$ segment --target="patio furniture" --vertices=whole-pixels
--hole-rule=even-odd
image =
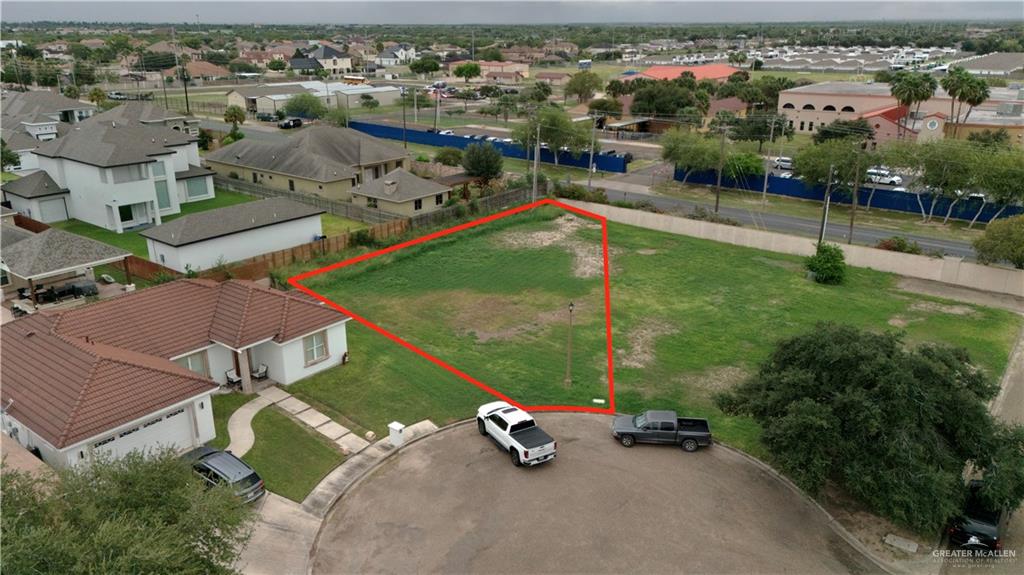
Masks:
[[[228,386],[242,386],[242,380],[236,370],[232,369],[225,372],[226,377]]]
[[[100,280],[105,284],[111,284],[116,283],[116,281],[114,277],[108,274],[101,274],[100,276]]]
[[[259,367],[251,372],[251,375],[254,380],[262,380],[268,378],[268,366],[265,364],[260,364]]]

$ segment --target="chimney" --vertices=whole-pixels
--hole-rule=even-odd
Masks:
[[[398,184],[396,180],[384,180],[384,194],[389,196],[394,194],[397,189]]]

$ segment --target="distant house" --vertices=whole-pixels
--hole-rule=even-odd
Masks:
[[[263,141],[247,138],[220,149],[205,156],[204,161],[209,168],[224,176],[234,176],[246,181],[281,190],[296,191],[325,197],[330,199],[348,201],[355,186],[378,179],[395,168],[407,166],[408,154],[403,148],[351,129],[322,126],[313,126],[292,137],[274,141]]]
[[[308,92],[308,90],[302,86],[297,84],[275,85],[254,86],[246,86],[233,89],[227,93],[228,105],[236,105],[252,113],[273,113],[275,109],[259,109],[257,105],[257,99],[264,96],[285,95],[291,95]]]
[[[128,101],[94,117],[100,120],[127,123],[136,123],[149,126],[161,126],[193,135],[199,135],[200,120],[192,116],[187,116],[168,109],[152,101]]]
[[[352,190],[353,203],[369,208],[406,216],[411,216],[434,211],[442,208],[451,195],[451,188],[428,179],[421,178],[403,169],[399,168],[388,173],[382,178],[371,181]]]
[[[170,222],[144,230],[139,234],[147,239],[149,259],[181,272],[211,269],[222,263],[228,263],[312,242],[322,235],[321,218],[324,210],[281,198],[271,198],[182,216]]]
[[[712,121],[719,112],[727,112],[731,113],[738,118],[745,118],[747,114],[747,104],[735,96],[730,98],[719,99],[711,101],[707,113],[703,119],[702,125],[702,129],[707,129]]]
[[[374,61],[378,65],[386,67],[391,66],[396,66],[409,63],[416,59],[417,54],[414,46],[402,43],[385,49],[378,54]]]
[[[98,49],[102,48],[106,46],[106,41],[102,39],[98,38],[92,38],[90,39],[85,39],[79,42],[81,45],[91,49]]]
[[[70,126],[41,114],[31,116],[23,116],[13,117],[3,116],[0,120],[3,124],[0,130],[3,140],[9,149],[18,155],[18,163],[10,167],[14,173],[29,172],[38,168],[38,162],[36,157],[32,152],[43,143],[51,140],[68,131]]]
[[[89,118],[96,110],[96,106],[88,103],[84,103],[47,90],[22,92],[5,91],[2,96],[1,112],[6,122],[10,118],[21,117],[46,116],[53,120],[68,123],[75,123]]]
[[[160,41],[148,46],[145,50],[155,53],[167,53],[181,55],[186,55],[194,60],[202,58],[202,51],[177,43],[166,41]]]
[[[191,79],[214,80],[231,77],[230,69],[207,62],[199,60],[191,60],[184,65]],[[163,77],[176,77],[178,70],[177,68],[170,68],[162,71]]]
[[[535,79],[539,82],[544,82],[554,86],[562,86],[568,83],[571,76],[570,74],[563,72],[540,72],[535,75]]]
[[[65,198],[69,216],[118,233],[135,226],[161,223],[162,216],[179,213],[181,204],[213,198],[212,172],[200,167],[196,138],[181,131],[124,120],[116,121],[97,117],[78,124],[64,136],[43,144],[33,152],[38,158],[40,169],[48,174],[56,186],[69,192]]]
[[[486,81],[496,84],[517,84],[523,81],[523,75],[519,72],[487,72],[484,77]]]
[[[530,77],[528,64],[513,62],[485,61],[475,61],[479,64],[481,71],[481,75],[484,77],[491,72],[512,73],[518,72],[522,78],[528,78]],[[446,68],[451,72],[461,65],[473,61],[465,60],[454,60],[445,64]]]
[[[313,58],[292,58],[289,62],[289,68],[300,74],[307,75],[315,75],[319,70],[324,69],[321,63],[317,60]]]
[[[209,280],[183,279],[55,314],[36,314],[3,324],[4,360],[0,365],[2,410],[0,421],[3,432],[29,450],[37,450],[44,462],[58,468],[86,465],[98,456],[122,457],[130,452],[166,448],[182,451],[205,444],[216,436],[210,397],[232,372],[242,379],[243,390],[252,391],[252,372],[265,365],[268,378],[284,385],[343,363],[347,356],[346,323],[350,318],[305,296],[261,287],[251,282],[232,280],[220,284]]]
[[[351,72],[353,68],[352,58],[349,54],[341,52],[329,46],[322,45],[307,54],[308,59],[316,60],[322,69],[326,70],[330,75],[336,75]]]

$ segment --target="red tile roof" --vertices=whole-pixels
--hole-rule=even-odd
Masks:
[[[8,406],[8,413],[58,449],[80,442],[169,406],[212,391],[216,386],[207,379],[168,360],[119,348],[85,339],[58,334],[54,330],[55,318],[38,314],[2,325],[5,358],[0,369],[3,381],[2,400]]]
[[[877,109],[864,114],[861,117],[865,119],[876,117],[882,117],[894,123],[898,123],[901,119],[907,115],[908,111],[908,106],[896,105]]]
[[[736,97],[729,97],[724,99],[714,100],[711,101],[708,109],[708,117],[714,117],[717,112],[722,111],[740,112],[746,110],[747,106],[743,101]]]
[[[166,407],[212,390],[216,386],[209,380],[169,360],[217,342],[238,350],[266,340],[283,343],[349,319],[343,314],[305,295],[269,289],[248,281],[234,280],[221,283],[198,279],[183,279],[52,315],[38,314],[4,324],[2,330],[4,361],[0,363],[3,403],[13,399],[10,414],[59,449],[92,437]]]
[[[683,66],[661,65],[653,66],[640,73],[627,78],[626,80],[638,77],[644,77],[659,80],[671,80],[680,77],[682,73],[687,71],[693,73],[697,81],[705,79],[724,80],[734,73],[741,70],[724,64],[709,64],[697,66]]]

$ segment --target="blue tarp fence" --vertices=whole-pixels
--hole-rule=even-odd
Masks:
[[[870,187],[862,187],[858,196],[858,206],[867,206],[870,197],[872,208],[876,208],[920,214],[923,206],[924,213],[929,213],[933,200],[935,204],[934,215],[944,218],[952,202],[950,198],[942,197],[936,198],[931,194],[920,194],[920,205],[917,194],[878,188],[873,193]],[[825,189],[820,186],[809,186],[800,180],[769,175],[767,193],[818,201],[824,201]],[[990,203],[983,203],[979,197],[957,201],[949,217],[970,222],[981,209],[978,222],[988,223],[1002,206]],[[763,185],[763,175],[736,180],[723,176],[722,183],[723,187],[752,191],[760,193]],[[690,183],[715,186],[717,173],[711,171],[692,174],[686,181]],[[838,191],[832,193],[832,201],[848,205],[852,203],[852,194],[848,191]],[[1009,206],[1000,214],[1000,218],[1024,214],[1024,206]],[[675,169],[674,180],[682,181],[687,173],[682,169]]]
[[[421,130],[405,129],[405,138],[408,142],[433,146],[465,149],[468,145],[482,141],[451,135],[443,135]],[[384,139],[403,140],[403,127],[351,121],[349,127],[367,134]],[[594,164],[599,171],[622,173],[627,171],[626,158],[598,153],[594,155]],[[532,160],[532,153],[528,154],[520,145],[498,142],[491,142],[505,157]],[[577,158],[567,152],[560,152],[558,164],[588,169],[589,154],[582,154]],[[541,149],[540,162],[554,164],[554,154],[551,150]]]

